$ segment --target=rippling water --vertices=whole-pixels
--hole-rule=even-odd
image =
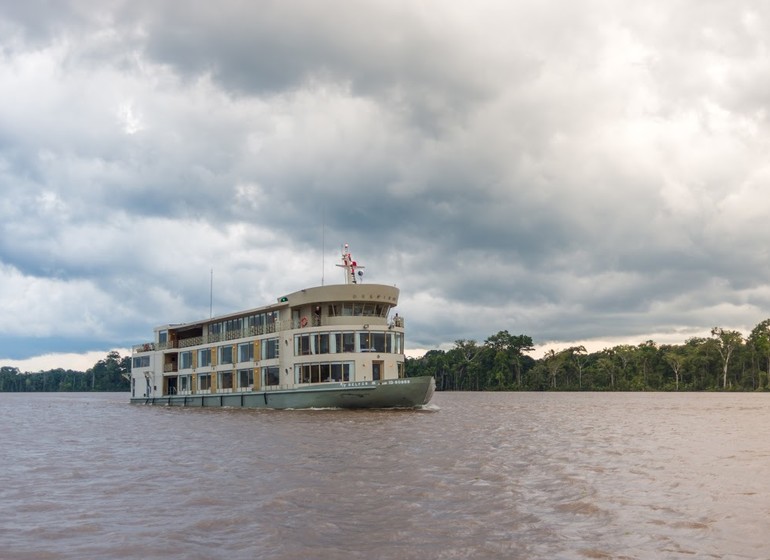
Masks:
[[[0,394],[2,445],[0,464],[0,557],[10,559],[108,558],[253,559],[656,558],[770,558],[770,394],[437,393],[430,409],[421,411],[262,411],[129,406],[127,394],[57,394]]]

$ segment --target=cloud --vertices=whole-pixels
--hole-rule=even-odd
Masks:
[[[463,338],[482,340],[498,330],[527,333],[540,343],[675,336],[719,324],[747,331],[765,316],[769,298],[767,236],[768,61],[765,50],[769,12],[755,3],[685,2],[622,6],[600,0],[576,2],[480,2],[471,7],[435,2],[258,2],[64,2],[43,9],[36,3],[0,6],[0,279],[3,301],[15,313],[0,320],[8,343],[0,346],[0,357],[22,358],[55,350],[127,347],[148,337],[153,325],[207,316],[210,273],[213,268],[218,311],[261,305],[281,293],[334,278],[336,246],[348,241],[367,267],[366,281],[399,284],[412,347],[432,348]]]

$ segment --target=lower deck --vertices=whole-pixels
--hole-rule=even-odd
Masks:
[[[435,390],[435,382],[432,376],[386,380],[337,383],[320,386],[233,393],[182,395],[169,395],[158,397],[143,397],[130,399],[132,404],[146,404],[185,407],[214,407],[286,409],[297,408],[410,408],[428,404]]]

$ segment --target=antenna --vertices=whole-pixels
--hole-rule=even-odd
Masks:
[[[338,264],[335,266],[345,268],[345,284],[354,284],[358,283],[356,276],[356,270],[365,268],[363,265],[359,266],[356,261],[353,260],[349,249],[349,245],[346,243],[342,249],[342,264]],[[363,270],[358,270],[358,276],[363,277]]]
[[[325,285],[324,284],[325,274],[325,204],[322,210],[323,219],[322,217],[322,271],[321,286]]]

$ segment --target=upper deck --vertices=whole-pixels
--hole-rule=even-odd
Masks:
[[[389,313],[398,303],[399,289],[394,286],[378,284],[339,284],[304,289],[277,298],[277,303],[187,323],[162,325],[156,328],[154,341],[135,345],[132,352],[137,353],[174,348],[182,348],[290,330],[317,327],[336,327],[349,326],[353,328],[365,325],[387,325]],[[391,326],[403,328],[403,320],[399,318]]]

